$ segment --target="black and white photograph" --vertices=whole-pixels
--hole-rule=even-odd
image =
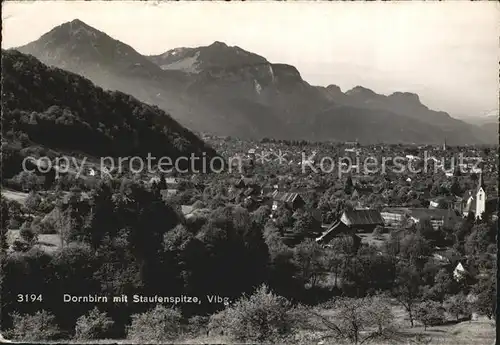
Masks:
[[[122,344],[458,345],[496,345],[500,60],[500,3],[491,1],[46,1],[2,1],[1,120],[0,343]]]

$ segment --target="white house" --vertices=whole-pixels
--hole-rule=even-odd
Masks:
[[[487,196],[485,190],[486,189],[482,178],[482,173],[480,173],[479,178],[478,185],[474,193],[473,191],[468,191],[463,199],[466,205],[463,208],[463,214],[466,218],[470,212],[474,213],[476,219],[481,217],[486,208],[486,200]]]
[[[455,280],[459,281],[465,278],[466,271],[462,264],[462,263],[459,262],[455,268],[453,272],[453,277],[454,275]]]
[[[480,173],[478,187],[476,193],[476,207],[475,214],[476,218],[480,218],[484,211],[485,211],[486,199],[486,195],[485,188],[482,177],[482,173]]]

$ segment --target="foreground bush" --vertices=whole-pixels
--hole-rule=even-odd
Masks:
[[[190,335],[195,336],[202,335],[206,334],[208,325],[208,323],[210,320],[208,316],[192,316],[188,321],[188,325],[187,329]]]
[[[444,306],[447,312],[456,318],[458,322],[461,316],[467,317],[471,315],[471,307],[465,295],[461,293],[456,295],[449,296],[445,301]]]
[[[114,323],[112,319],[104,312],[100,312],[98,308],[96,307],[87,314],[82,316],[77,320],[75,328],[75,339],[82,340],[98,339],[102,339],[107,337]]]
[[[171,308],[167,308],[161,305],[157,305],[155,308],[149,311],[139,314],[132,315],[132,322],[127,331],[127,338],[134,341],[149,342],[159,342],[168,341],[176,338],[180,334],[181,326],[181,314],[178,310]]]
[[[312,320],[317,321],[310,323],[311,329],[316,329],[322,333],[326,326],[327,333],[322,335],[322,339],[327,339],[332,340],[334,344],[347,342],[354,344],[360,344],[375,340],[380,341],[392,342],[394,336],[393,327],[394,316],[391,309],[390,301],[386,298],[382,296],[372,296],[374,297],[354,298],[339,297],[324,304],[320,310],[325,308],[334,311],[334,316],[327,316],[318,311],[313,308],[303,309],[305,314]],[[318,329],[318,321],[321,326]]]
[[[30,315],[16,313],[12,314],[13,328],[6,333],[6,337],[16,340],[21,340],[24,342],[55,340],[61,336],[61,332],[57,324],[56,324],[54,315],[44,310],[42,310]]]
[[[291,304],[284,297],[278,296],[269,291],[267,286],[263,285],[251,296],[242,298],[233,305],[221,312],[212,316],[210,320],[209,328],[213,331],[223,331],[223,333],[239,341],[252,342],[266,342],[279,340],[286,336],[291,334],[295,321],[293,310]]]
[[[420,321],[424,326],[425,330],[429,326],[442,324],[445,319],[444,312],[445,310],[443,306],[440,302],[432,301],[426,301],[417,305],[415,312],[416,319]]]

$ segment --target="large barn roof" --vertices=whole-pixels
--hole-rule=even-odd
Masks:
[[[350,226],[355,225],[353,226],[360,225],[383,225],[384,223],[383,219],[379,211],[375,210],[351,210],[346,212],[345,210],[344,215],[346,219],[349,224],[345,224]]]

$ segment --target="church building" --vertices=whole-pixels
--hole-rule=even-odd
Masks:
[[[473,213],[476,219],[481,218],[482,214],[486,211],[486,190],[482,176],[482,171],[479,175],[479,179],[477,188],[473,192],[472,190],[467,192],[463,199],[464,205],[463,209],[463,213],[464,217],[468,217],[469,213]]]

